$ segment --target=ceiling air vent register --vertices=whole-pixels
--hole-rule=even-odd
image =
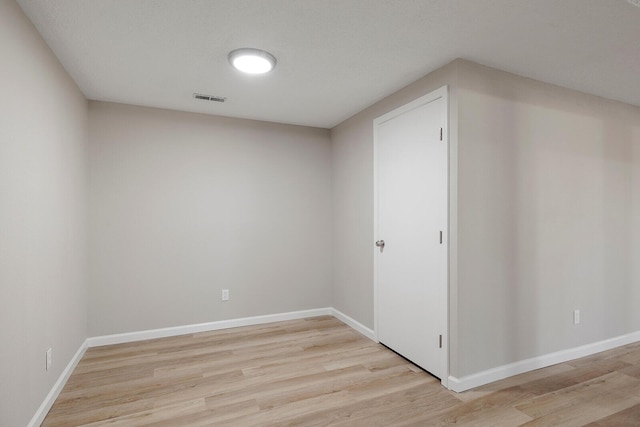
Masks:
[[[194,93],[193,95],[195,99],[208,101],[215,102],[223,103],[226,101],[226,97],[217,96]]]

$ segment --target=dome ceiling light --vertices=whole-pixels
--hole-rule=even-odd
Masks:
[[[251,48],[242,48],[233,50],[229,53],[228,58],[231,65],[236,69],[242,72],[250,74],[263,74],[272,70],[276,64],[276,58],[268,52],[259,49]]]

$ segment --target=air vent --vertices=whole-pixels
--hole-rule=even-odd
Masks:
[[[195,99],[203,100],[222,103],[226,101],[226,97],[217,96],[194,93],[193,95]]]

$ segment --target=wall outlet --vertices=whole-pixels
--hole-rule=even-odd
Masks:
[[[52,364],[52,348],[49,348],[46,352],[46,369],[47,371],[51,368]]]
[[[574,325],[576,325],[580,323],[580,311],[579,309],[575,309],[573,313],[573,319]]]
[[[221,300],[224,301],[228,301],[229,299],[229,290],[227,289],[223,289],[222,291]]]

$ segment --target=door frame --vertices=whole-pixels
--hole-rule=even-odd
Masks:
[[[445,373],[441,379],[441,385],[449,388],[449,357],[450,289],[450,243],[451,188],[450,165],[451,150],[449,138],[449,105],[448,86],[446,85],[435,90],[389,112],[373,120],[373,169],[374,195],[373,199],[374,225],[372,246],[373,250],[374,282],[374,341],[379,342],[378,332],[379,328],[378,322],[379,304],[379,279],[378,275],[380,250],[373,243],[381,238],[378,234],[378,149],[379,140],[378,126],[387,121],[402,114],[439,99],[443,99],[445,110],[443,128],[443,141],[447,146],[447,161],[445,166],[447,175],[447,222],[445,227],[446,231],[447,246],[446,311],[445,329],[443,336],[443,353]]]

